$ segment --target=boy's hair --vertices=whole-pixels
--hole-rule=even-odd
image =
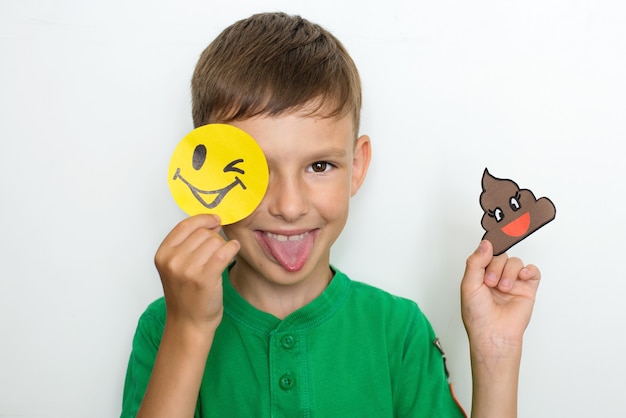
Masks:
[[[237,22],[225,29],[202,53],[193,74],[191,86],[193,123],[195,127],[210,123],[240,120],[260,115],[276,116],[288,111],[306,111],[310,116],[333,117],[342,117],[352,112],[355,136],[358,132],[361,104],[361,84],[356,66],[341,42],[325,29],[298,16],[292,16],[282,13],[262,13]]]

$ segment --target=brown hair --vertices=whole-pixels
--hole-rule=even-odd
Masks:
[[[195,127],[209,123],[235,121],[261,115],[275,116],[287,111],[306,110],[310,116],[333,117],[342,117],[352,112],[355,136],[358,132],[361,103],[361,83],[356,66],[340,41],[325,29],[298,16],[292,16],[282,13],[262,13],[237,22],[225,29],[202,53],[193,74],[191,86],[192,94],[192,113]]]

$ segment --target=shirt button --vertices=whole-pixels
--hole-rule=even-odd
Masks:
[[[289,350],[295,347],[296,343],[296,339],[291,335],[287,334],[282,337],[280,341],[281,345],[284,349]]]
[[[293,389],[295,385],[296,384],[295,379],[291,374],[285,374],[280,377],[279,382],[279,386],[285,391]]]

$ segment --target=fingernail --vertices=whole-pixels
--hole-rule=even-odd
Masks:
[[[498,278],[495,273],[491,272],[485,276],[485,282],[489,284],[490,285],[494,286],[497,284]]]
[[[486,243],[483,239],[479,244],[478,249],[477,247],[477,252],[482,254],[486,252]]]
[[[510,287],[511,283],[510,279],[506,278],[503,278],[500,283],[502,287],[506,288]]]

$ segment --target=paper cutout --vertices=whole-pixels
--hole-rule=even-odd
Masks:
[[[222,225],[234,223],[250,215],[260,203],[267,189],[269,178],[269,172],[267,162],[261,148],[252,137],[242,130],[230,125],[220,124],[208,124],[195,129],[182,139],[174,150],[170,161],[168,173],[168,184],[175,201],[188,215],[192,216],[201,213],[210,213],[219,215]]]
[[[482,179],[482,192],[480,196],[480,204],[485,213],[482,218],[481,225],[487,231],[482,238],[490,241],[493,245],[494,255],[500,255],[519,242],[546,224],[555,219],[556,209],[551,200],[545,196],[537,200],[531,190],[520,188],[514,181],[507,179],[500,179],[493,176],[485,168]]]

